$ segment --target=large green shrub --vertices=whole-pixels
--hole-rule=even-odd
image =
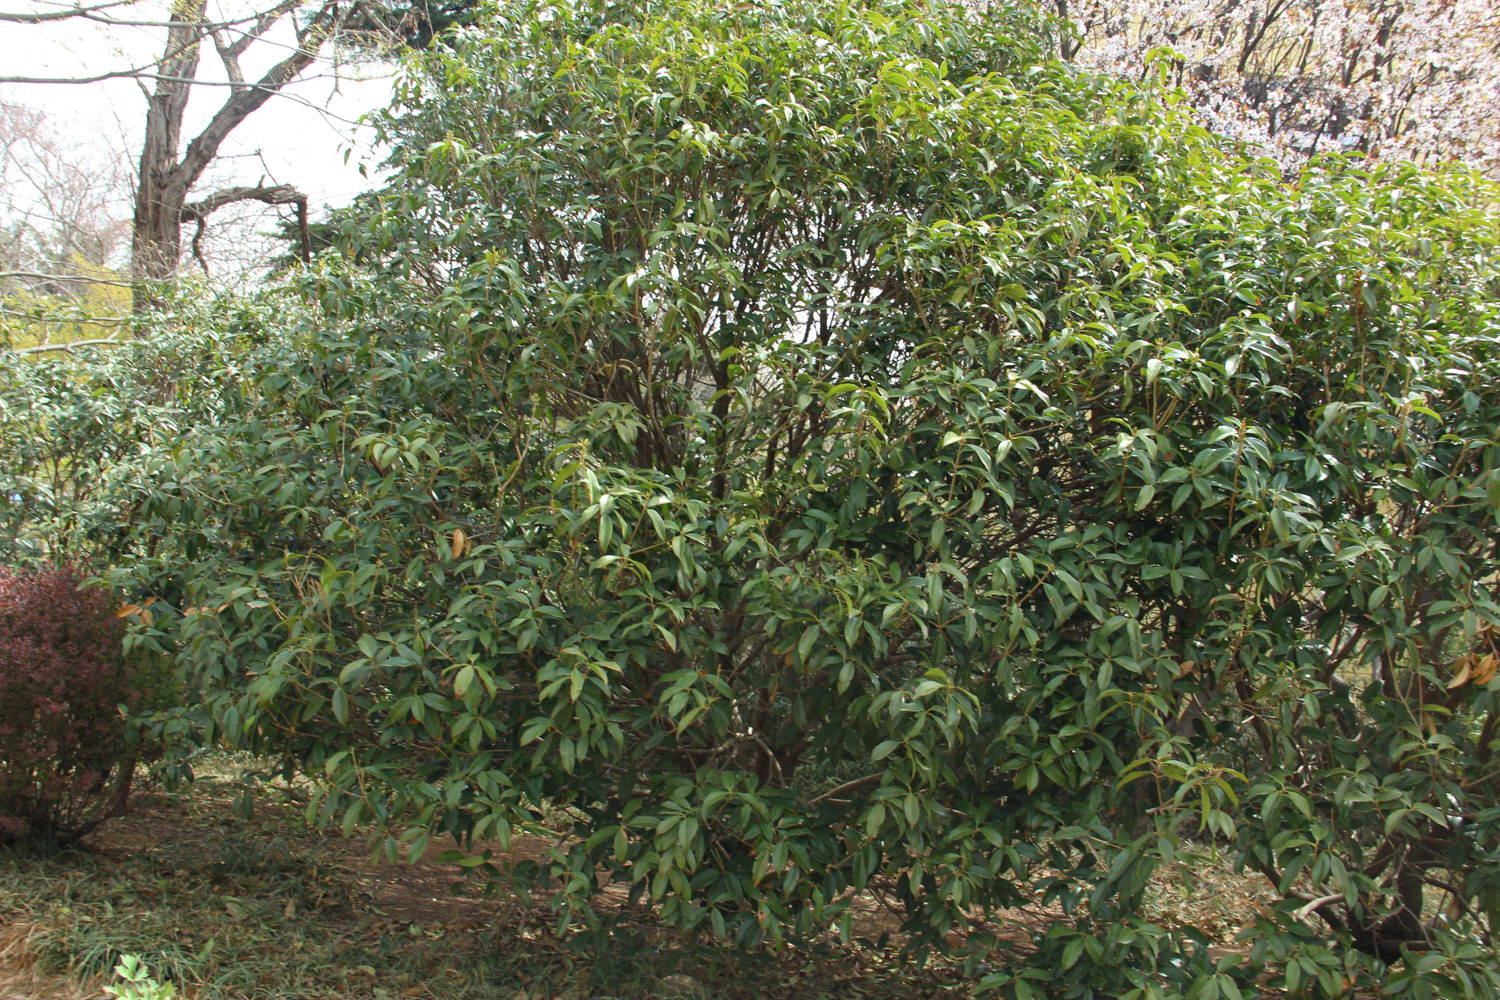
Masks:
[[[1380,981],[1396,996],[1496,996],[1499,977],[1489,935],[1500,904],[1494,657],[1497,374],[1496,192],[1463,174],[1321,166],[1292,186],[1192,128],[1161,95],[1054,65],[1023,10],[795,1],[776,5],[514,4],[412,65],[382,126],[400,169],[376,207],[342,237],[365,274],[330,262],[307,281],[325,314],[250,352],[219,421],[148,457],[156,482],[136,507],[135,530],[160,542],[142,575],[184,598],[160,623],[204,693],[217,741],[279,751],[328,780],[313,813],[325,822],[383,821],[419,851],[432,831],[502,842],[549,803],[574,807],[580,836],[533,871],[567,920],[587,920],[602,877],[624,879],[666,919],[750,945],[847,925],[851,890],[890,892],[919,946],[939,946],[978,915],[1042,896],[1071,915],[985,982],[1013,996],[1235,996],[1252,971],[1210,958],[1197,931],[1153,926],[1140,915],[1147,879],[1184,832],[1216,835],[1283,896],[1251,932],[1253,954],[1291,994],[1331,996]]]

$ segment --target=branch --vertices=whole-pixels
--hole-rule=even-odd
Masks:
[[[0,77],[0,84],[90,84],[112,79],[128,78],[145,79],[158,79],[157,75],[147,72],[154,63],[131,69],[105,72],[97,75],[85,77],[42,77],[8,76]]]
[[[8,23],[35,24],[63,20],[75,17],[86,17],[95,12],[133,3],[137,0],[114,0],[114,2],[105,3],[90,7],[77,6],[48,13],[24,14],[8,12],[0,12],[0,22]]]
[[[244,76],[238,60],[238,54],[235,50],[236,45],[227,44],[220,30],[214,29],[209,32],[219,53],[231,85],[244,85]]]
[[[880,783],[884,777],[884,773],[870,775],[843,783],[809,801],[814,805],[832,798],[861,788]]]
[[[219,109],[202,132],[189,143],[178,168],[178,183],[189,188],[215,157],[222,142],[239,124],[315,61],[322,42],[329,34],[338,12],[336,0],[328,0],[309,24],[303,38],[310,40],[270,69],[254,85],[234,87],[231,96]]]
[[[112,338],[84,340],[67,343],[42,345],[15,349],[10,352],[20,356],[62,351],[71,353],[75,348],[95,346],[124,346],[132,341],[124,341]]]
[[[1323,907],[1332,903],[1345,900],[1345,894],[1341,892],[1327,895],[1310,901],[1296,911],[1294,917],[1300,922],[1306,922],[1313,912],[1319,911]]]
[[[206,220],[200,216],[197,220],[196,231],[191,242],[192,256],[198,261],[205,277],[210,274],[207,262],[202,250],[202,242],[206,229]]]
[[[231,82],[237,85],[243,85],[245,81],[238,59],[253,42],[262,37],[267,30],[284,16],[301,4],[301,0],[283,0],[278,5],[256,17],[253,25],[232,43],[227,41],[219,26],[211,29],[210,33]]]
[[[201,221],[214,212],[230,204],[243,201],[259,201],[269,205],[305,205],[306,196],[290,185],[248,186],[226,188],[216,191],[204,199],[184,205],[180,214],[181,222]]]
[[[133,286],[133,282],[79,274],[65,274],[29,271],[0,271],[0,280],[14,278],[64,282],[76,282],[84,284],[91,284],[110,285],[129,288]]]
[[[267,30],[284,16],[299,7],[304,0],[284,0],[274,7],[256,16],[253,26],[241,34],[241,37],[228,47],[229,54],[237,58],[256,40],[260,38]]]

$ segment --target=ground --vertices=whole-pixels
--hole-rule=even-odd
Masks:
[[[862,900],[855,941],[750,956],[699,945],[661,928],[619,894],[610,907],[620,926],[608,942],[556,937],[546,911],[462,885],[454,866],[435,861],[436,850],[414,866],[373,863],[365,836],[344,838],[308,830],[294,789],[271,787],[258,796],[251,816],[235,808],[245,763],[230,762],[205,774],[184,796],[149,790],[137,796],[132,813],[98,832],[79,850],[50,856],[0,855],[0,1000],[75,1000],[99,997],[122,953],[140,955],[157,979],[173,981],[192,1000],[311,1000],[325,997],[370,1000],[570,1000],[671,998],[896,1000],[969,996],[973,980],[956,965],[935,961],[922,969],[901,960],[882,934],[895,925],[874,898]],[[1155,895],[1160,919],[1189,917],[1219,934],[1225,948],[1266,897],[1256,879],[1231,874],[1209,856],[1208,863],[1176,867],[1159,878]],[[1010,913],[1000,928],[1016,948],[1055,914],[1040,909]],[[535,837],[518,839],[514,852],[535,856],[551,843]]]

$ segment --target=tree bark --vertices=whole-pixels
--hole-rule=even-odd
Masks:
[[[174,7],[154,92],[150,97],[135,197],[132,243],[133,312],[138,316],[155,301],[155,285],[169,278],[175,270],[181,251],[180,213],[188,191],[177,159],[183,117],[200,61],[206,0],[180,0]]]

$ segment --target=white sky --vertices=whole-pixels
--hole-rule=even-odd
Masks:
[[[195,190],[199,193],[228,184],[289,183],[307,194],[315,215],[323,204],[341,205],[373,185],[356,170],[362,161],[375,178],[381,154],[370,147],[368,129],[356,129],[354,120],[387,101],[391,84],[388,67],[365,65],[336,68],[325,59],[247,118],[222,145],[220,162],[211,166]],[[162,53],[165,28],[108,26],[79,19],[35,25],[0,23],[0,76],[76,77],[147,65]],[[147,104],[137,81],[125,79],[86,84],[0,84],[0,100],[45,111],[70,142],[123,151],[134,170]],[[285,55],[292,36],[290,25],[280,24],[241,58],[245,78],[251,81]],[[196,87],[184,123],[184,143],[194,137],[230,92],[224,86]],[[106,12],[121,20],[165,20],[165,0],[139,0]],[[0,0],[0,11],[22,13],[52,10],[71,5],[71,0]],[[205,45],[199,72],[200,80],[222,84],[227,78],[213,45]],[[257,9],[237,0],[210,0],[209,16],[224,17]]]

